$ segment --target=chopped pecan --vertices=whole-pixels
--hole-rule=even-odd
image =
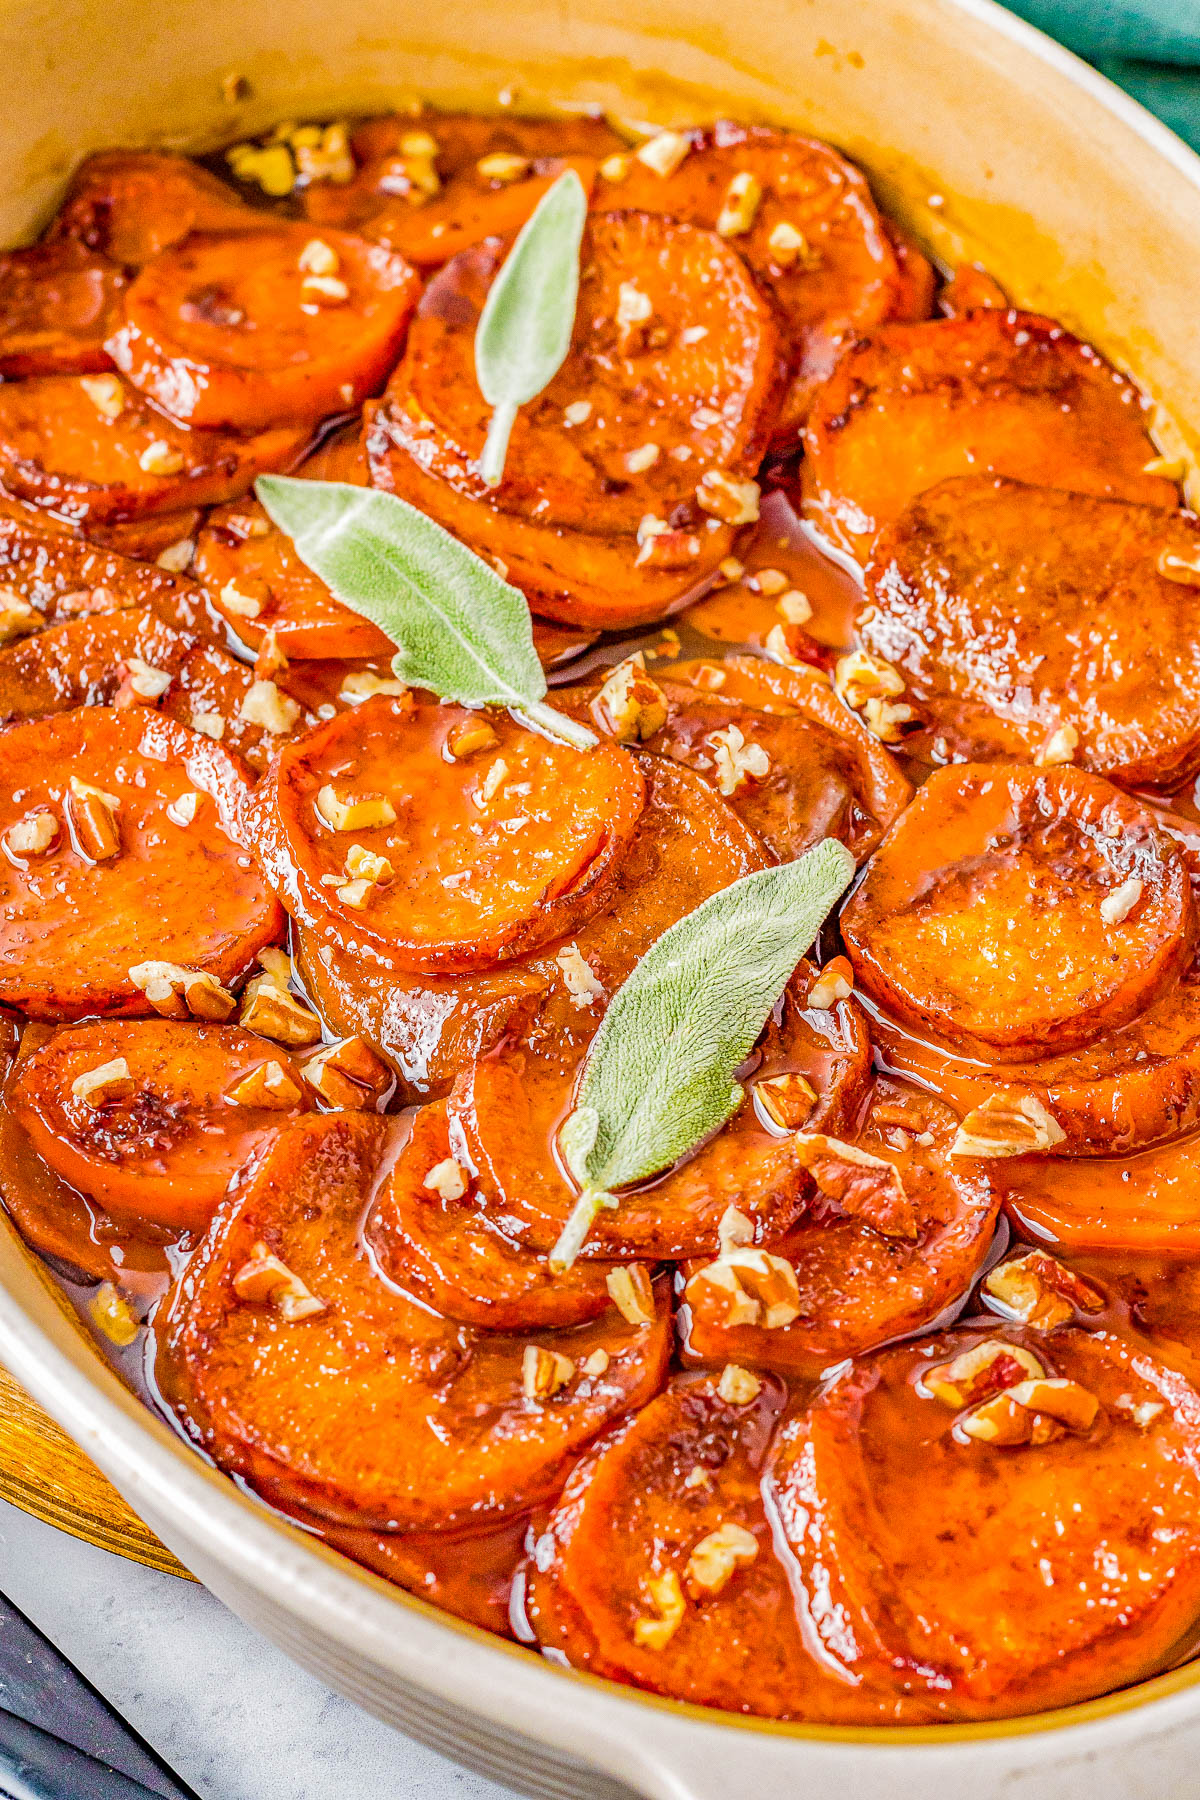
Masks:
[[[905,1191],[899,1172],[891,1162],[821,1133],[797,1133],[795,1141],[803,1165],[808,1168],[819,1190],[851,1217],[859,1219],[883,1237],[915,1240],[919,1233],[915,1207]]]

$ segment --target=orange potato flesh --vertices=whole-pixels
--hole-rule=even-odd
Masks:
[[[362,235],[404,255],[417,269],[435,271],[456,255],[490,238],[511,238],[523,227],[539,202],[567,169],[574,170],[589,195],[594,186],[597,166],[593,157],[573,155],[537,157],[525,175],[512,183],[489,180],[474,170],[448,185],[445,191],[414,208],[405,200],[381,203],[360,225]]]
[[[489,490],[477,471],[491,415],[474,372],[474,339],[481,309],[507,249],[492,240],[455,259],[432,280],[416,312],[403,361],[387,390],[399,441],[425,472],[473,498],[544,525],[606,535],[634,535],[646,515],[695,532],[705,519],[695,500],[697,485],[710,470],[747,480],[758,472],[776,389],[777,347],[773,317],[735,250],[713,234],[655,217],[626,213],[593,215],[584,239],[579,303],[571,352],[554,378],[516,417],[501,483]],[[619,311],[631,288],[650,315],[641,325],[622,329]],[[571,408],[586,408],[586,417],[572,423]],[[635,467],[639,449],[652,461]]]
[[[425,1184],[429,1173],[453,1158],[444,1102],[435,1102],[415,1115],[410,1138],[373,1199],[363,1235],[384,1276],[445,1317],[488,1330],[535,1331],[580,1324],[600,1316],[611,1305],[603,1269],[581,1265],[552,1276],[547,1260],[520,1247],[494,1223],[477,1186],[464,1171],[462,1196],[444,1198]]]
[[[846,946],[861,986],[902,1022],[994,1061],[1025,1061],[1039,1051],[1057,1053],[1090,1044],[1129,1023],[1176,977],[1188,956],[1195,925],[1189,880],[1181,853],[1150,812],[1098,777],[1067,766],[1047,768],[967,764],[936,771],[886,839],[841,917]],[[1127,916],[1109,926],[1100,905],[1129,880],[1143,883]]]
[[[677,1381],[638,1415],[602,1439],[573,1474],[545,1532],[538,1538],[528,1575],[527,1612],[541,1645],[564,1654],[571,1665],[696,1704],[777,1717],[845,1715],[853,1692],[826,1678],[805,1650],[785,1569],[775,1555],[760,1492],[764,1460],[785,1396],[769,1379],[749,1405],[726,1403],[710,1378]],[[711,1533],[733,1526],[750,1533],[758,1545],[753,1560],[736,1567],[717,1593],[690,1589],[687,1572],[693,1550]],[[684,1597],[684,1617],[664,1645],[637,1641],[638,1625],[659,1616],[647,1583],[673,1572]]]
[[[612,1419],[646,1402],[661,1384],[669,1349],[670,1318],[663,1294],[654,1325],[630,1327],[612,1307],[599,1321],[534,1340],[572,1362],[572,1372],[555,1394],[531,1403],[522,1391],[525,1338],[477,1332],[441,1320],[382,1281],[361,1246],[359,1231],[389,1127],[377,1116],[332,1114],[298,1122],[282,1135],[220,1214],[174,1290],[160,1346],[159,1377],[169,1402],[184,1411],[196,1438],[222,1468],[240,1475],[267,1499],[339,1523],[381,1530],[442,1530],[526,1510],[556,1493],[576,1453]],[[240,1300],[233,1282],[262,1242],[325,1308],[315,1316],[289,1321],[270,1303]],[[585,1376],[581,1364],[601,1347],[609,1358],[603,1375]]]
[[[683,663],[656,669],[651,677],[666,701],[667,722],[644,741],[647,749],[693,768],[719,789],[717,761],[721,733],[739,730],[746,746],[759,746],[771,765],[766,776],[748,778],[724,799],[780,860],[796,859],[826,836],[838,837],[863,861],[912,796],[912,788],[887,751],[832,695],[827,681],[813,669],[787,669],[754,657],[734,657],[723,663]],[[555,703],[603,731],[607,715],[594,705],[599,683],[586,688],[556,688]]]
[[[1130,1682],[1159,1665],[1200,1614],[1200,1400],[1186,1380],[1134,1342],[1106,1332],[1023,1333],[990,1327],[987,1334],[1024,1345],[1056,1376],[1076,1381],[1101,1403],[1094,1425],[1084,1433],[1067,1432],[1048,1443],[1001,1447],[960,1435],[954,1409],[915,1386],[922,1372],[979,1342],[979,1333],[958,1332],[881,1354],[846,1371],[779,1434],[768,1482],[773,1506],[810,1600],[808,1624],[833,1665],[894,1701],[896,1719],[995,1717],[1068,1703]],[[1143,1404],[1153,1410],[1144,1424],[1132,1415]]]
[[[864,563],[877,530],[897,518],[916,496],[950,477],[983,474],[1163,507],[1178,505],[1176,485],[1143,469],[1158,453],[1148,433],[1146,403],[1133,384],[1062,327],[1037,315],[991,309],[953,320],[881,326],[847,353],[821,394],[806,427],[803,481],[806,513],[830,543]]]
[[[177,512],[105,525],[85,523],[83,528],[90,542],[128,557],[155,564],[163,552],[174,551],[182,542],[194,540],[204,516],[199,508],[186,508]]]
[[[69,240],[0,254],[0,374],[7,378],[55,374],[84,374],[112,367],[103,342],[119,318],[124,276],[119,266]]]
[[[74,239],[122,264],[138,267],[193,232],[224,232],[261,227],[265,215],[245,206],[234,190],[186,157],[155,151],[103,150],[83,161],[73,177],[63,205],[51,229],[51,239]]]
[[[799,1317],[782,1327],[728,1325],[728,1309],[715,1290],[698,1281],[688,1286],[685,1343],[690,1356],[709,1363],[732,1362],[812,1379],[837,1362],[928,1326],[969,1289],[992,1242],[1000,1206],[977,1162],[957,1163],[948,1156],[957,1123],[947,1107],[917,1088],[882,1079],[876,1082],[862,1127],[849,1135],[852,1145],[894,1166],[917,1215],[918,1235],[912,1239],[883,1236],[871,1226],[828,1205],[802,1218],[772,1249],[796,1270],[800,1305]]]
[[[289,468],[303,450],[310,427],[281,424],[244,437],[221,431],[190,431],[153,410],[132,386],[123,386],[123,409],[114,420],[104,415],[76,377],[46,377],[0,387],[0,478],[13,496],[74,522],[110,523],[226,500],[247,491],[260,473]]]
[[[373,698],[284,749],[274,770],[264,821],[265,860],[290,910],[334,946],[369,945],[376,962],[390,969],[463,972],[510,959],[577,928],[600,908],[642,810],[645,782],[628,752],[606,743],[584,751],[550,741],[502,712],[472,713],[462,707]],[[352,911],[336,892],[353,844],[387,858],[394,876],[375,888],[364,906]],[[395,823],[331,830],[320,795],[331,788],[338,800],[381,795],[393,809]],[[455,756],[454,743],[486,720],[496,742]]]
[[[38,1019],[69,1020],[92,1014],[141,1014],[151,1010],[128,970],[147,960],[163,960],[230,982],[252,966],[259,950],[279,938],[283,916],[243,847],[243,814],[250,786],[244,766],[214,741],[148,710],[89,707],[12,725],[0,735],[0,835],[39,810],[52,811],[60,834],[46,853],[25,857],[8,854],[0,866],[0,1000]],[[95,862],[80,850],[65,816],[71,775],[115,797],[119,851]],[[167,818],[165,808],[188,791],[201,794],[194,822],[184,830]]]
[[[141,392],[176,419],[202,427],[260,431],[268,426],[311,421],[352,408],[382,385],[401,347],[420,283],[403,258],[348,234],[330,231],[317,240],[306,226],[282,222],[260,232],[192,236],[153,260],[132,283],[125,297],[124,321],[106,345],[115,363]],[[333,273],[305,272],[317,244],[321,266],[331,261]]]
[[[373,1533],[325,1524],[320,1530],[324,1542],[419,1598],[467,1622],[511,1639],[514,1634],[510,1616],[511,1591],[530,1528],[528,1516],[518,1515],[478,1532]]]
[[[683,533],[683,543],[671,553],[670,566],[651,560],[641,562],[636,539],[544,526],[474,498],[427,474],[406,447],[408,433],[401,428],[396,407],[385,401],[366,409],[366,438],[372,485],[409,501],[438,522],[478,554],[502,568],[507,579],[524,592],[534,614],[573,626],[623,630],[661,620],[690,602],[731,552],[736,534],[732,527]]]
[[[1157,564],[1163,553],[1187,564],[1200,558],[1200,523],[1192,515],[980,477],[947,482],[916,499],[877,539],[866,574],[868,605],[859,618],[862,645],[900,669],[907,683],[904,699],[915,707],[930,737],[942,736],[952,751],[978,761],[996,757],[1033,758],[1064,725],[1077,732],[1076,762],[1129,787],[1174,786],[1200,762],[1200,648],[1195,637],[1195,589],[1160,574]]]
[[[864,176],[829,146],[794,133],[722,122],[705,134],[692,134],[694,146],[673,174],[665,178],[636,159],[617,182],[598,181],[595,204],[661,213],[715,231],[734,177],[749,173],[761,186],[762,196],[748,228],[729,239],[774,303],[783,324],[791,371],[790,389],[775,432],[780,445],[794,441],[818,388],[831,374],[843,342],[885,319],[913,315],[922,295],[917,270],[930,267],[913,247],[905,247],[912,274],[903,271],[892,236],[877,210]],[[801,234],[806,248],[792,256],[777,252],[770,239],[782,224]]]
[[[352,950],[338,950],[302,923],[294,931],[305,982],[322,1014],[339,1033],[365,1035],[389,1060],[412,1095],[445,1096],[459,1074],[510,1030],[535,1036],[544,1055],[561,1058],[565,1067],[580,1055],[595,1029],[597,1011],[576,1005],[565,989],[555,949],[473,975],[408,977],[375,971]],[[609,996],[664,930],[711,895],[770,861],[759,843],[701,778],[659,757],[638,756],[646,784],[647,799],[631,844],[617,867],[612,894],[603,910],[577,933],[573,941]]]
[[[1030,1094],[1049,1110],[1065,1135],[1048,1153],[1059,1158],[1123,1156],[1200,1128],[1200,993],[1192,970],[1128,1025],[1086,1049],[990,1068],[909,1036],[881,1017],[872,1020],[873,1041],[890,1069],[910,1076],[946,1099],[960,1117],[996,1095],[1018,1103]]]
[[[1197,1175],[1197,1138],[1189,1135],[1123,1157],[1074,1159],[1026,1156],[997,1171],[992,1181],[1006,1208],[1020,1226],[1038,1238],[1074,1248],[1184,1255],[1200,1253],[1200,1179]]]
[[[721,1131],[673,1169],[621,1196],[617,1209],[600,1212],[589,1235],[587,1254],[598,1256],[682,1257],[717,1250],[720,1219],[732,1205],[752,1221],[757,1242],[774,1241],[793,1224],[810,1199],[812,1185],[791,1134],[763,1122],[747,1082],[747,1099]],[[510,1051],[480,1060],[456,1085],[447,1107],[452,1126],[460,1133],[491,1212],[508,1218],[521,1240],[537,1250],[550,1250],[564,1226],[577,1196],[563,1174],[554,1150],[554,1135],[570,1109],[575,1069],[526,1052]],[[751,1082],[793,1072],[804,1076],[818,1097],[804,1128],[832,1132],[849,1129],[867,1085],[870,1050],[861,1016],[851,1002],[829,1010],[805,1009],[805,996],[817,972],[803,964],[788,993],[779,1022],[770,1021],[761,1040]]]
[[[203,1231],[235,1172],[287,1122],[311,1106],[287,1051],[237,1028],[154,1019],[95,1023],[63,1028],[18,1066],[8,1099],[12,1111],[49,1167],[112,1216],[173,1231]],[[237,1102],[230,1096],[249,1072],[275,1061],[289,1074],[297,1093],[293,1105],[278,1109]],[[123,1059],[136,1088],[130,1096],[91,1103],[73,1093],[74,1081],[116,1059]]]

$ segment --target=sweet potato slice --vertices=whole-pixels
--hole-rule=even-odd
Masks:
[[[474,342],[479,315],[509,246],[492,240],[458,256],[432,280],[416,310],[404,358],[387,390],[399,443],[427,473],[464,494],[545,526],[634,538],[647,516],[680,531],[697,532],[707,514],[696,502],[699,486],[713,474],[739,483],[757,474],[776,391],[777,339],[771,313],[735,250],[713,233],[638,213],[594,214],[585,235],[575,331],[567,359],[548,387],[518,413],[500,486],[489,490],[477,471],[491,415],[475,373]]]
[[[999,1101],[1016,1110],[1030,1097],[1047,1109],[1063,1136],[1046,1151],[1057,1158],[1122,1156],[1200,1129],[1200,987],[1194,967],[1126,1027],[1086,1048],[1022,1063],[990,1068],[910,1036],[880,1016],[873,1021],[873,1037],[892,1070],[909,1075],[942,1096],[962,1119],[974,1109]]]
[[[188,569],[195,538],[204,516],[200,508],[185,508],[177,512],[103,525],[85,522],[82,528],[91,543],[133,559],[155,563],[172,571]]]
[[[59,374],[86,374],[112,367],[103,343],[120,316],[120,297],[126,280],[119,266],[72,241],[66,240],[0,254],[0,374],[7,378]]]
[[[154,712],[90,707],[11,725],[0,734],[0,833],[6,847],[0,896],[0,999],[36,1018],[67,1021],[91,1014],[142,1014],[152,1010],[128,971],[147,960],[169,962],[229,982],[251,967],[259,949],[279,938],[283,918],[245,850],[243,814],[250,786],[244,766],[214,741]],[[48,814],[55,835],[44,850],[16,850],[12,827]],[[165,809],[186,793],[198,794],[194,819],[185,827],[171,821]],[[109,814],[109,844],[100,844],[88,822],[98,810],[100,825]],[[72,791],[72,776],[93,794]]]
[[[12,1111],[49,1167],[112,1216],[178,1231],[203,1231],[236,1171],[290,1120],[311,1107],[307,1092],[286,1051],[236,1027],[153,1019],[99,1022],[63,1028],[18,1066],[9,1094]],[[88,1078],[115,1062],[125,1065],[108,1084],[88,1093]],[[262,1082],[243,1085],[258,1071]]]
[[[828,1678],[805,1649],[786,1572],[776,1556],[760,1490],[764,1460],[785,1397],[780,1386],[768,1379],[749,1402],[725,1401],[714,1377],[680,1379],[633,1418],[606,1435],[576,1469],[537,1544],[527,1573],[527,1614],[541,1644],[577,1667],[697,1704],[772,1717],[845,1717],[853,1690]]]
[[[402,497],[435,519],[478,554],[496,564],[524,592],[534,613],[573,626],[623,630],[664,618],[696,597],[732,548],[736,533],[731,525],[699,531],[672,531],[637,545],[636,539],[547,526],[496,508],[430,476],[405,447],[410,432],[401,429],[396,408],[386,401],[366,410],[366,438],[372,485]]]
[[[335,599],[323,581],[300,560],[290,539],[274,526],[257,500],[244,500],[212,512],[197,539],[195,572],[217,609],[245,643],[257,649],[270,631],[278,648],[288,659],[391,658],[395,646],[377,626]],[[366,467],[358,436],[319,449],[294,472],[298,477],[366,485]]]
[[[1184,1377],[1115,1333],[986,1331],[959,1331],[882,1354],[848,1369],[780,1431],[767,1481],[769,1500],[800,1574],[796,1595],[827,1658],[857,1682],[893,1696],[897,1719],[998,1717],[1077,1701],[1124,1685],[1160,1667],[1200,1614],[1200,1399]],[[926,1387],[937,1369],[989,1339],[1036,1358],[1052,1381],[1075,1385],[1066,1396],[1040,1382],[1043,1399],[1072,1412],[1073,1424],[1056,1423],[1057,1415],[1008,1402],[1019,1423],[1041,1422],[1032,1441],[991,1442],[972,1434],[975,1407],[964,1412]],[[993,1385],[1022,1394],[1023,1373],[1011,1353]]]
[[[756,205],[744,207],[745,227],[731,231],[728,242],[740,253],[776,307],[783,324],[791,374],[790,388],[775,431],[780,444],[793,443],[819,386],[830,376],[843,342],[888,317],[908,316],[916,294],[916,249],[912,277],[903,272],[893,237],[877,210],[863,174],[829,146],[796,133],[722,122],[706,132],[691,132],[692,148],[673,173],[665,178],[635,158],[616,181],[599,180],[595,203],[606,208],[624,207],[662,214],[714,231],[723,217],[736,228],[736,182],[750,178],[761,193]]]
[[[113,375],[111,405],[104,411],[82,383],[106,378],[49,377],[0,386],[0,480],[13,496],[73,522],[110,523],[225,500],[247,491],[260,473],[287,468],[299,457],[309,434],[308,426],[274,426],[247,437],[221,431],[190,431],[154,411],[136,390]]]
[[[716,1251],[723,1214],[733,1205],[751,1221],[757,1241],[774,1241],[796,1220],[814,1191],[794,1130],[837,1131],[850,1128],[866,1089],[871,1054],[864,1021],[854,1002],[844,1001],[831,1008],[808,1008],[805,1000],[818,972],[804,963],[759,1044],[754,1070],[743,1081],[748,1097],[724,1129],[670,1171],[621,1196],[618,1208],[601,1212],[592,1229],[586,1253],[596,1256],[682,1257]],[[481,1059],[458,1080],[447,1105],[453,1133],[460,1136],[493,1216],[502,1216],[523,1242],[540,1251],[552,1248],[577,1197],[563,1173],[553,1145],[556,1131],[570,1109],[575,1068],[528,1051],[512,1050]]]
[[[416,1114],[409,1139],[375,1195],[363,1235],[384,1276],[448,1318],[484,1329],[513,1331],[540,1330],[577,1325],[600,1316],[611,1304],[603,1269],[581,1265],[552,1276],[547,1259],[522,1248],[495,1223],[472,1176],[453,1157],[444,1102],[435,1102]]]
[[[374,970],[352,947],[339,950],[302,924],[296,930],[297,951],[306,982],[325,1020],[340,1033],[363,1035],[387,1056],[411,1094],[447,1095],[457,1075],[508,1031],[529,1037],[547,1056],[578,1057],[594,1031],[598,1012],[569,991],[556,949],[472,975],[411,977]],[[632,840],[617,869],[614,886],[604,909],[578,932],[573,942],[606,996],[616,990],[638,960],[667,927],[716,892],[769,861],[760,844],[700,777],[664,759],[643,755],[638,758],[646,783],[646,803]]]
[[[227,232],[261,227],[264,215],[244,205],[235,191],[199,165],[182,156],[153,151],[110,150],[88,157],[73,175],[64,203],[50,231],[51,240],[74,239],[120,264],[138,267],[193,232]]]
[[[661,726],[642,739],[648,751],[673,758],[703,775],[780,860],[796,859],[824,837],[837,836],[861,861],[872,851],[911,797],[912,788],[887,751],[834,697],[824,676],[809,668],[785,668],[754,657],[736,657],[722,663],[682,663],[656,672],[651,678],[667,714]],[[618,727],[594,683],[587,688],[556,688],[556,704],[576,713],[596,729],[613,734]],[[763,773],[755,753],[760,750],[768,763]]]
[[[282,1135],[222,1211],[179,1282],[167,1312],[158,1371],[164,1392],[217,1465],[244,1478],[267,1499],[337,1522],[382,1530],[440,1530],[526,1510],[556,1493],[577,1451],[614,1419],[646,1402],[661,1385],[669,1350],[670,1320],[664,1291],[654,1324],[632,1327],[612,1308],[597,1322],[527,1340],[449,1324],[381,1280],[358,1236],[389,1126],[375,1116],[330,1114],[298,1122]],[[241,1296],[264,1292],[247,1267],[263,1260],[261,1247],[282,1263],[293,1304]],[[583,1365],[600,1348],[608,1357],[603,1373],[585,1374]]]
[[[354,180],[342,185],[312,184],[303,191],[306,214],[314,223],[348,227],[395,249],[420,269],[437,268],[459,252],[490,236],[510,236],[518,231],[550,184],[570,165],[590,190],[598,159],[623,150],[623,141],[602,121],[582,116],[545,120],[444,115],[418,118],[395,116],[367,120],[352,133],[351,145],[358,168]]]
[[[208,604],[202,589],[187,578],[93,545],[69,532],[59,521],[12,502],[0,506],[0,583],[13,589],[44,615],[48,623],[133,606],[153,612],[169,624],[205,640],[216,640],[221,623]]]
[[[993,1061],[1026,1061],[1039,1051],[1057,1053],[1088,1045],[1131,1022],[1178,975],[1188,958],[1195,923],[1189,881],[1181,850],[1149,811],[1095,775],[1072,768],[969,763],[936,771],[884,842],[841,918],[846,945],[861,985],[900,1019]]]
[[[952,480],[919,497],[877,537],[866,575],[868,606],[859,619],[863,646],[899,667],[908,683],[904,698],[916,708],[929,738],[943,737],[952,752],[978,760],[1006,756],[1033,758],[1064,728],[1075,734],[1077,763],[1131,787],[1174,786],[1200,763],[1200,647],[1195,636],[1195,588],[1161,570],[1190,569],[1200,557],[1200,522],[1189,514],[980,477]]]
[[[1197,1138],[1192,1134],[1121,1157],[1054,1158],[1049,1156],[1022,1157],[994,1168],[990,1181],[1018,1224],[1039,1239],[1077,1249],[1125,1251],[1185,1256],[1200,1253],[1200,1176],[1197,1172]]]
[[[1062,327],[1037,315],[995,309],[974,312],[961,319],[880,326],[847,353],[821,394],[806,427],[803,477],[805,512],[829,542],[864,563],[878,528],[896,519],[915,496],[953,476],[992,474],[1034,484],[1165,507],[1178,504],[1176,485],[1144,468],[1158,453],[1148,433],[1146,403],[1132,382]]]
[[[831,1365],[928,1326],[969,1290],[991,1245],[1000,1206],[978,1164],[953,1161],[949,1154],[958,1121],[947,1107],[920,1089],[881,1078],[876,1082],[863,1125],[848,1137],[852,1146],[892,1167],[915,1214],[916,1235],[885,1234],[861,1217],[851,1216],[826,1194],[772,1249],[795,1270],[798,1312],[794,1319],[769,1328],[761,1322],[733,1323],[735,1294],[721,1265],[689,1264],[684,1313],[687,1351],[698,1360],[773,1368],[789,1375],[814,1378]],[[717,1269],[717,1279],[706,1277],[705,1267]]]
[[[507,1638],[514,1635],[510,1614],[512,1591],[530,1529],[529,1517],[520,1515],[479,1531],[402,1533],[374,1533],[323,1524],[320,1532],[326,1544],[443,1612]]]
[[[347,411],[382,386],[399,353],[420,283],[401,257],[347,233],[329,232],[316,238],[306,226],[281,222],[259,232],[192,236],[154,259],[134,280],[125,296],[123,322],[106,343],[110,356],[135,387],[174,418],[201,427],[255,431]]]
[[[413,971],[464,972],[512,959],[577,928],[602,906],[643,808],[644,780],[629,752],[608,743],[583,751],[552,741],[500,711],[481,714],[453,705],[415,704],[407,698],[372,698],[282,751],[263,810],[265,863],[290,911],[334,946],[367,947],[378,967]],[[357,871],[346,859],[354,848],[384,859],[388,866],[365,892],[347,891]]]

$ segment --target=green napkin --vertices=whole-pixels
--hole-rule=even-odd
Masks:
[[[1089,61],[1158,116],[1194,148],[1200,151],[1200,0],[1008,0],[1012,10]]]

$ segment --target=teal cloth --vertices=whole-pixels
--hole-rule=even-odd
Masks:
[[[1012,10],[1089,61],[1160,118],[1191,146],[1200,152],[1200,0],[1007,0]]]

